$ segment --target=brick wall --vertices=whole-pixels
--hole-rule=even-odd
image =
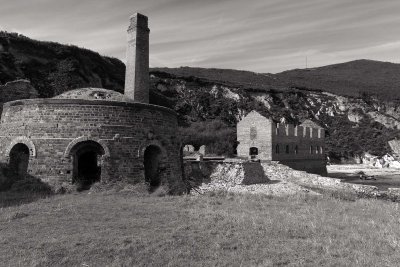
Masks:
[[[102,172],[101,181],[120,180],[135,183],[144,181],[143,157],[145,148],[152,144],[160,147],[163,152],[162,160],[163,170],[160,175],[163,182],[171,186],[181,183],[182,179],[182,173],[180,155],[180,139],[176,136],[177,130],[177,121],[176,114],[171,110],[161,107],[147,104],[69,99],[35,99],[10,102],[5,104],[0,125],[0,144],[3,149],[0,152],[0,162],[8,162],[8,150],[15,142],[23,142],[29,146],[34,146],[35,155],[31,155],[28,168],[28,172],[55,187],[65,182],[69,183],[72,179],[72,159],[67,150],[80,141],[91,140],[97,142],[108,151],[102,158],[101,162]]]
[[[271,137],[272,125],[270,120],[262,116],[258,112],[251,112],[237,124],[237,140],[239,143],[237,149],[237,155],[240,157],[248,158],[250,149],[252,147],[258,148],[258,158],[262,160],[272,160],[271,153],[272,149],[271,144]]]
[[[135,14],[130,19],[130,25],[128,29],[128,36],[127,57],[125,87],[125,95],[137,102],[145,103],[149,103],[149,38],[148,19],[146,16],[139,14]]]

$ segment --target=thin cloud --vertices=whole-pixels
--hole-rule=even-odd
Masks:
[[[305,56],[309,57],[309,64],[313,66],[325,65],[360,58],[366,58],[396,62],[400,58],[398,41],[400,20],[400,2],[396,0],[334,0],[304,0],[300,1],[286,0],[258,0],[244,1],[238,0],[206,1],[184,0],[113,0],[82,1],[78,0],[61,1],[47,0],[35,0],[31,1],[9,1],[3,4],[0,10],[1,29],[10,31],[16,29],[23,34],[36,39],[72,44],[125,60],[126,30],[130,13],[141,12],[149,16],[150,36],[150,65],[174,67],[185,65],[204,67],[236,68],[260,72],[276,72],[292,68],[305,67]]]

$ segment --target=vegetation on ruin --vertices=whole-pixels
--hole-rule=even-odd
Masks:
[[[245,195],[217,194],[195,197],[170,197],[138,196],[129,192],[103,193],[59,195],[22,204],[4,205],[4,195],[0,195],[0,259],[3,266],[193,266],[367,266],[396,266],[400,260],[400,249],[399,203],[387,202],[369,199],[349,200],[329,196],[321,197],[308,197],[302,196],[279,198],[272,198],[259,195]]]

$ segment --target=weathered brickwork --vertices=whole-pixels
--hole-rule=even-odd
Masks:
[[[101,145],[105,152],[101,159],[101,181],[118,180],[123,180],[133,183],[144,181],[144,151],[148,146],[153,145],[160,147],[162,152],[161,167],[162,171],[160,175],[161,180],[171,184],[181,181],[180,142],[176,135],[177,127],[176,114],[171,110],[161,107],[147,104],[69,99],[33,99],[5,103],[0,126],[0,145],[4,148],[0,152],[0,161],[8,162],[9,152],[13,145],[20,143],[27,145],[31,152],[29,160],[28,173],[39,178],[53,186],[60,186],[63,182],[70,183],[73,175],[72,155],[70,152],[74,146],[84,141],[91,140]]]
[[[320,174],[326,174],[325,149],[325,140],[324,129],[308,122],[296,127],[289,124],[278,124],[254,111],[252,111],[237,124],[237,140],[239,143],[237,151],[239,157],[252,158],[258,159],[264,161],[279,161],[293,168]]]
[[[130,25],[128,29],[128,44],[126,57],[127,59],[126,67],[125,94],[136,102],[149,103],[149,39],[148,18],[141,14],[137,13],[130,17]]]

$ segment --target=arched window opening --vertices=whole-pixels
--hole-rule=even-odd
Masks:
[[[313,154],[313,146],[310,146],[310,154]]]
[[[286,154],[289,154],[290,152],[290,150],[289,145],[286,145],[285,150]]]
[[[29,149],[25,144],[19,143],[15,145],[14,145],[10,151],[9,157],[10,157],[9,163],[9,167],[11,174],[16,176],[20,178],[25,178],[27,174],[29,162]]]
[[[250,128],[250,140],[253,140],[257,138],[257,128],[253,126]]]
[[[316,148],[316,154],[319,154],[320,150],[320,147],[318,145]]]
[[[105,153],[103,147],[98,143],[94,141],[84,141],[79,143],[78,143],[72,148],[71,152],[73,160],[73,172],[72,183],[77,185],[77,191],[88,190],[96,182],[100,181],[101,175],[101,158]]]
[[[275,148],[276,155],[277,153],[278,155],[280,151],[279,150],[279,144],[277,144]]]
[[[294,150],[295,154],[298,154],[298,146],[296,144],[295,148],[295,152]]]
[[[150,188],[148,189],[152,192],[153,191],[161,185],[161,179],[160,175],[161,171],[160,165],[162,157],[162,152],[160,148],[155,145],[151,145],[146,148],[146,149],[144,153],[144,161],[145,177],[145,181],[149,184]]]

